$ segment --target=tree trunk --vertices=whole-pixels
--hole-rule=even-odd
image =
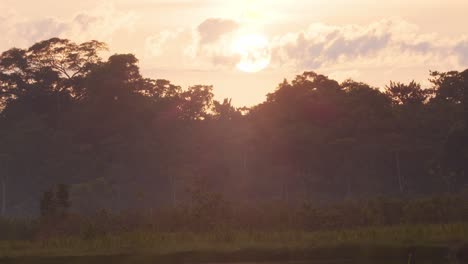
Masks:
[[[351,175],[349,174],[352,174],[348,171],[349,172],[345,172],[347,176],[346,175],[347,183],[347,197],[351,197],[352,190],[351,183]]]
[[[248,168],[247,167],[247,151],[244,151],[242,159],[242,166],[245,174],[246,173],[247,173]]]
[[[463,103],[464,119],[464,123],[463,144],[464,149],[467,149],[468,145],[468,70],[466,70],[462,73],[463,81]],[[463,175],[464,176],[464,172],[468,170],[468,162],[465,161],[463,165]],[[463,181],[466,179],[463,177]]]
[[[283,188],[283,200],[287,205],[289,202],[289,192],[288,188],[287,177],[284,177]]]
[[[344,176],[345,180],[345,184],[346,192],[345,196],[349,198],[351,197],[352,191],[352,174],[350,158],[352,157],[352,152],[350,151],[345,151],[343,156],[342,157],[341,168],[340,172],[341,176]]]
[[[463,80],[463,103],[464,118],[465,124],[465,130],[468,126],[468,71],[464,71],[466,72],[463,72]]]
[[[58,90],[56,93],[56,101],[57,99],[56,103],[57,113],[57,117],[59,116],[61,111],[61,106],[60,93]]]
[[[401,173],[400,158],[400,154],[398,150],[395,153],[396,168],[397,172],[397,176],[398,180],[399,188],[400,193],[403,193],[404,189],[403,181]]]
[[[175,209],[176,205],[176,192],[175,179],[174,174],[171,174],[170,178],[171,184],[171,189],[172,193],[171,196],[172,200],[172,204]]]
[[[350,161],[345,157],[343,163],[343,173],[347,174],[346,175],[346,197],[350,198],[352,195],[352,173]],[[348,157],[349,158],[351,155],[348,156]]]
[[[6,177],[4,174],[1,178],[1,189],[2,195],[1,212],[1,216],[3,216],[3,218],[6,214]]]
[[[286,182],[284,185],[285,201],[286,204],[289,204],[289,192],[288,187]]]

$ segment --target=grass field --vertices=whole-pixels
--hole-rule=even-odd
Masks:
[[[207,233],[176,233],[132,232],[86,239],[77,237],[58,238],[39,241],[0,241],[0,260],[9,263],[38,263],[38,259],[51,260],[59,260],[64,257],[76,259],[92,263],[106,258],[109,260],[115,258],[111,263],[147,263],[147,261],[183,262],[240,261],[319,260],[364,258],[373,259],[405,259],[410,251],[414,251],[418,258],[429,259],[449,259],[457,254],[463,258],[468,244],[468,224],[451,224],[447,225],[427,225],[382,227],[335,231],[305,232],[247,232],[220,230]]]

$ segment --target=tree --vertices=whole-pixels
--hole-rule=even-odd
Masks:
[[[172,84],[169,80],[161,79],[154,80],[154,79],[145,78],[142,83],[141,87],[139,89],[142,94],[156,100],[160,100],[164,98],[177,98],[181,94],[182,90],[180,86]]]
[[[106,62],[94,68],[90,73],[86,80],[86,92],[85,96],[87,100],[95,101],[96,103],[111,104],[114,102],[124,102],[133,94],[137,93],[143,80],[140,74],[138,64],[137,66],[138,60],[133,54],[119,54],[111,56]]]
[[[59,184],[57,187],[56,193],[56,197],[57,209],[58,210],[60,215],[62,216],[66,216],[71,205],[69,198],[69,188],[67,185],[63,184]]]
[[[422,104],[426,102],[429,97],[431,90],[425,90],[421,88],[421,85],[413,81],[408,84],[405,84],[397,82],[393,82],[391,81],[389,86],[387,86],[385,91],[386,95],[392,99],[392,102],[396,105],[405,105]]]
[[[57,217],[61,219],[67,215],[70,207],[69,192],[69,187],[64,184],[59,184],[54,188],[43,192],[40,201],[40,210],[42,218],[53,219]]]
[[[439,79],[436,83],[440,83],[442,91],[446,96],[445,100],[457,103],[461,103],[463,107],[462,114],[463,117],[461,121],[452,126],[445,142],[442,157],[442,164],[445,176],[450,181],[448,190],[452,189],[450,185],[455,186],[461,186],[466,183],[466,174],[468,170],[468,86],[468,70],[463,71],[465,72],[459,73],[452,72],[446,73],[438,73]],[[453,96],[447,96],[447,94],[451,94]]]
[[[213,103],[213,107],[214,117],[215,119],[228,121],[233,119],[238,118],[242,115],[240,111],[233,107],[231,103],[233,101],[230,99],[224,99],[222,103],[218,101],[215,100]]]
[[[50,218],[55,216],[57,211],[57,202],[53,191],[49,190],[44,192],[43,193],[40,202],[40,208],[41,216],[44,218]]]
[[[38,89],[45,89],[48,91],[53,91],[59,94],[64,92],[78,98],[82,95],[82,84],[84,77],[90,72],[93,67],[101,62],[99,52],[106,49],[106,44],[96,41],[91,41],[78,44],[65,39],[53,38],[35,44],[26,50],[14,48],[1,54],[0,59],[0,87],[2,87],[1,95],[4,100],[8,100],[21,97]]]
[[[6,217],[7,203],[7,173],[6,168],[5,168],[7,163],[5,159],[7,157],[3,156],[4,157],[0,156],[2,167],[0,180],[1,194],[2,192],[1,199],[1,205],[0,216],[4,217],[5,215]]]
[[[461,104],[463,100],[464,88],[464,82],[461,73],[457,71],[441,72],[435,71],[430,72],[431,79],[428,80],[433,84],[435,91],[435,100],[439,100],[450,102],[450,103]]]
[[[194,85],[196,86],[189,87],[189,89],[181,94],[182,100],[180,107],[181,115],[183,119],[188,120],[202,120],[206,119],[209,115],[208,111],[210,110],[213,102],[213,95],[212,91],[214,86],[200,85]]]
[[[49,68],[55,71],[63,78],[70,80],[78,76],[83,76],[91,70],[92,66],[97,64],[102,61],[99,56],[99,52],[107,49],[107,44],[95,40],[78,44],[66,39],[53,38],[51,39],[39,42],[30,47],[27,52],[30,66],[36,69]]]
[[[106,59],[99,56],[105,45],[94,41],[76,44],[68,40],[54,38],[40,42],[27,49],[11,49],[0,55],[0,95],[4,108],[0,115],[0,155],[4,164],[0,169],[0,187],[3,212],[8,204],[8,214],[29,211],[16,205],[32,208],[28,201],[33,197],[41,197],[42,214],[64,215],[70,208],[69,185],[59,185],[49,194],[41,191],[59,183],[74,184],[74,191],[80,198],[73,201],[74,208],[107,207],[114,210],[164,205],[169,202],[188,203],[191,197],[182,191],[192,178],[203,176],[213,189],[220,190],[226,199],[247,199],[252,203],[281,197],[290,202],[301,202],[305,199],[314,199],[316,203],[344,198],[344,194],[369,197],[376,194],[417,195],[439,190],[441,178],[427,171],[443,168],[445,175],[457,174],[456,184],[462,186],[466,160],[466,125],[468,118],[466,72],[432,73],[433,88],[424,90],[417,82],[405,83],[391,82],[385,91],[361,82],[349,80],[340,83],[320,73],[304,72],[289,81],[285,80],[260,104],[249,109],[236,108],[230,100],[214,100],[212,86],[198,85],[184,89],[168,80],[144,78],[140,72],[138,60],[133,54],[115,54]],[[105,191],[110,186],[117,191],[118,203],[114,192]],[[145,193],[145,199],[137,199],[135,193]],[[99,206],[88,201],[100,201]]]

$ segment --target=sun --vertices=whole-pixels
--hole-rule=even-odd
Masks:
[[[237,63],[237,68],[242,71],[251,73],[258,72],[266,68],[270,64],[271,58],[271,52],[269,43],[266,37],[256,34],[250,35],[245,35],[238,38],[233,44],[233,51],[240,56],[240,60],[238,64]]]

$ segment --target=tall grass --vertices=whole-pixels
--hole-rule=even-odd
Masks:
[[[286,252],[341,247],[370,247],[403,248],[413,246],[435,246],[450,247],[468,244],[468,209],[465,197],[457,196],[438,197],[405,201],[385,199],[378,199],[370,201],[354,201],[323,207],[301,206],[296,207],[278,204],[273,207],[234,207],[213,196],[206,197],[191,207],[174,208],[158,212],[117,214],[104,211],[89,216],[67,214],[62,217],[43,217],[40,221],[14,220],[0,220],[0,256],[47,255],[97,255],[141,253],[156,255],[167,255],[185,252],[233,252],[246,251]]]
[[[252,232],[225,230],[219,230],[201,233],[185,232],[149,232],[139,231],[105,235],[88,239],[81,237],[65,237],[34,241],[6,241],[0,242],[0,257],[33,255],[34,256],[102,255],[123,254],[142,254],[163,255],[187,252],[230,252],[254,250],[275,252],[294,251],[301,251],[324,248],[333,248],[349,246],[357,246],[361,247],[372,246],[379,246],[393,248],[440,246],[450,247],[463,245],[468,242],[468,224],[449,224],[445,225],[407,225],[388,227],[378,227],[343,230],[308,232],[292,231],[270,232]]]

